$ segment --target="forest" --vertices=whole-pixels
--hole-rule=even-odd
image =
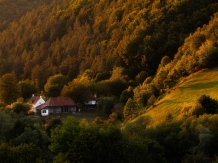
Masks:
[[[205,68],[213,68],[218,66],[218,2],[214,0],[141,0],[134,1],[128,0],[28,0],[0,0],[0,123],[0,162],[36,163],[51,162],[58,163],[119,162],[128,163],[153,162],[214,163],[218,162],[218,140],[217,125],[218,100],[206,95],[200,95],[196,105],[192,107],[189,114],[181,119],[174,119],[171,114],[160,124],[150,127],[151,118],[147,116],[140,116],[172,88],[177,85],[180,79]],[[105,113],[108,117],[107,121],[98,116],[92,123],[85,120],[78,120],[70,116],[64,120],[54,117],[44,122],[41,117],[35,116],[30,112],[26,102],[32,94],[41,95],[46,99],[50,97],[65,96],[72,98],[80,106],[94,94],[98,96],[97,111]]]

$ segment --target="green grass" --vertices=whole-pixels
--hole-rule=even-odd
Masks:
[[[40,117],[46,121],[48,121],[50,118],[55,117],[59,117],[63,120],[67,118],[68,116],[72,116],[77,119],[79,120],[86,119],[89,123],[90,121],[90,123],[94,121],[96,117],[100,117],[104,120],[108,119],[108,116],[106,114],[102,113],[101,113],[96,109],[92,109],[90,110],[85,110],[80,112],[72,113],[71,113],[55,114],[47,116],[42,117]]]
[[[177,120],[181,110],[184,106],[191,106],[196,103],[197,99],[202,95],[204,94],[209,96],[214,99],[218,100],[218,68],[214,68],[216,69],[204,70],[200,71],[182,79],[181,80],[177,86],[170,90],[170,92],[165,94],[165,95],[162,99],[157,102],[153,108],[151,108],[145,113],[142,115],[147,115],[151,117],[152,119],[152,125],[155,125],[160,123],[164,121],[165,120],[167,115],[170,114],[175,118],[176,118]]]

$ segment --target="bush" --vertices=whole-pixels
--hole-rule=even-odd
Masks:
[[[205,110],[199,102],[198,102],[190,108],[189,113],[190,116],[195,115],[198,117],[201,115],[203,115],[205,112]]]
[[[29,109],[30,111],[30,106],[25,103],[21,102],[15,102],[17,103],[13,103],[12,106],[12,110],[18,114],[21,113],[28,114]]]
[[[202,105],[203,109],[207,112],[206,113],[210,114],[214,114],[217,113],[218,109],[218,102],[210,97],[211,96],[203,95],[199,98],[198,102]]]

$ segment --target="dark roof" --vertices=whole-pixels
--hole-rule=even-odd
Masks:
[[[90,101],[97,100],[97,96],[96,95],[92,95],[90,96],[89,96],[87,101]]]
[[[28,101],[29,104],[33,104],[33,105],[37,103],[37,101],[41,98],[38,96],[32,96]]]
[[[66,106],[76,106],[76,104],[71,98],[65,97],[52,97],[44,103],[40,105],[37,107],[35,108],[38,109],[42,109],[46,107],[51,107]]]

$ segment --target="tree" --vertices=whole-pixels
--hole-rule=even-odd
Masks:
[[[97,108],[98,110],[108,115],[109,116],[111,114],[115,104],[118,102],[116,98],[114,97],[100,97],[99,99],[98,97]]]
[[[31,71],[31,80],[34,81],[39,89],[42,90],[46,82],[47,77],[49,77],[48,73],[49,71],[48,67],[43,63],[44,64],[40,64],[39,66],[39,64],[34,66]]]
[[[0,100],[3,102],[7,104],[10,104],[16,101],[16,100],[19,96],[19,89],[17,80],[14,74],[7,74],[3,75],[0,79]]]
[[[56,117],[52,117],[45,126],[45,129],[49,136],[51,135],[51,130],[56,128],[57,127],[62,124],[62,122],[60,118]]]
[[[144,163],[145,161],[151,163],[159,163],[157,162],[165,163],[167,162],[165,158],[164,157],[164,148],[156,141],[151,139],[145,138],[134,137],[130,137],[126,139],[124,144],[122,145],[124,146],[123,149],[124,157],[122,161],[124,163],[131,163],[135,162],[140,163]]]
[[[30,106],[28,104],[21,102],[16,102],[12,104],[11,109],[18,114],[21,113],[25,114],[26,115],[27,115],[29,110],[30,110]]]
[[[133,91],[133,87],[130,86],[130,87],[122,92],[120,96],[120,100],[124,105],[126,103],[128,99],[133,97],[134,93]]]
[[[26,100],[27,99],[31,97],[31,95],[38,92],[38,88],[37,87],[34,83],[34,82],[28,79],[26,80],[19,81],[18,85],[20,90],[21,96],[22,97]]]
[[[140,82],[138,83],[143,83],[144,81],[148,76],[147,72],[145,71],[141,71],[136,77],[136,81]]]
[[[210,114],[214,114],[217,113],[218,109],[218,102],[210,97],[211,96],[203,95],[199,98],[198,102],[199,100],[199,102],[202,106],[206,112],[206,113]]]
[[[71,97],[75,102],[80,104],[84,104],[85,101],[89,100],[90,95],[92,95],[92,94],[89,88],[86,84],[82,83],[81,82],[77,80],[73,80],[73,81],[63,87],[61,94],[63,96]]]
[[[7,135],[14,126],[14,122],[9,114],[4,111],[0,111],[0,139],[1,141],[5,141],[6,139],[6,137]]]
[[[123,114],[126,119],[130,119],[131,120],[135,118],[137,114],[136,111],[137,107],[135,101],[131,98],[129,98],[125,106],[124,107]]]
[[[123,131],[123,133],[130,136],[137,135],[139,137],[143,138],[144,135],[147,127],[151,121],[151,118],[148,116],[141,116],[137,118],[133,121],[135,122],[130,122],[126,124],[122,131]]]
[[[57,74],[59,75],[55,75],[48,78],[50,79],[48,79],[46,85],[45,83],[44,89],[46,92],[47,96],[51,97],[55,97],[60,96],[62,88],[69,82],[69,78],[66,76],[61,75],[63,74]]]
[[[47,146],[49,142],[49,138],[44,129],[40,118],[33,116],[28,116],[20,114],[14,114],[13,117],[14,122],[15,120],[13,127],[10,131],[6,139],[7,142],[10,142],[11,145],[18,146],[22,144],[33,144],[37,147],[38,147],[45,153],[49,154]]]
[[[99,163],[104,162],[108,163],[111,162],[122,162],[123,157],[122,150],[122,135],[120,131],[117,127],[113,126],[109,126],[101,129],[98,125],[94,124],[89,124],[85,121],[78,122],[74,117],[68,117],[63,123],[63,125],[56,128],[52,131],[51,142],[49,148],[55,155],[54,162],[82,162],[86,163],[93,162]]]
[[[167,65],[167,64],[171,62],[170,58],[168,56],[164,56],[161,60],[161,61],[159,65],[159,69],[162,68]]]
[[[40,148],[32,144],[22,144],[18,146],[11,146],[7,144],[4,143],[0,145],[0,159],[1,163],[7,163],[11,162],[22,163],[26,162],[31,163],[44,163],[42,151]]]

